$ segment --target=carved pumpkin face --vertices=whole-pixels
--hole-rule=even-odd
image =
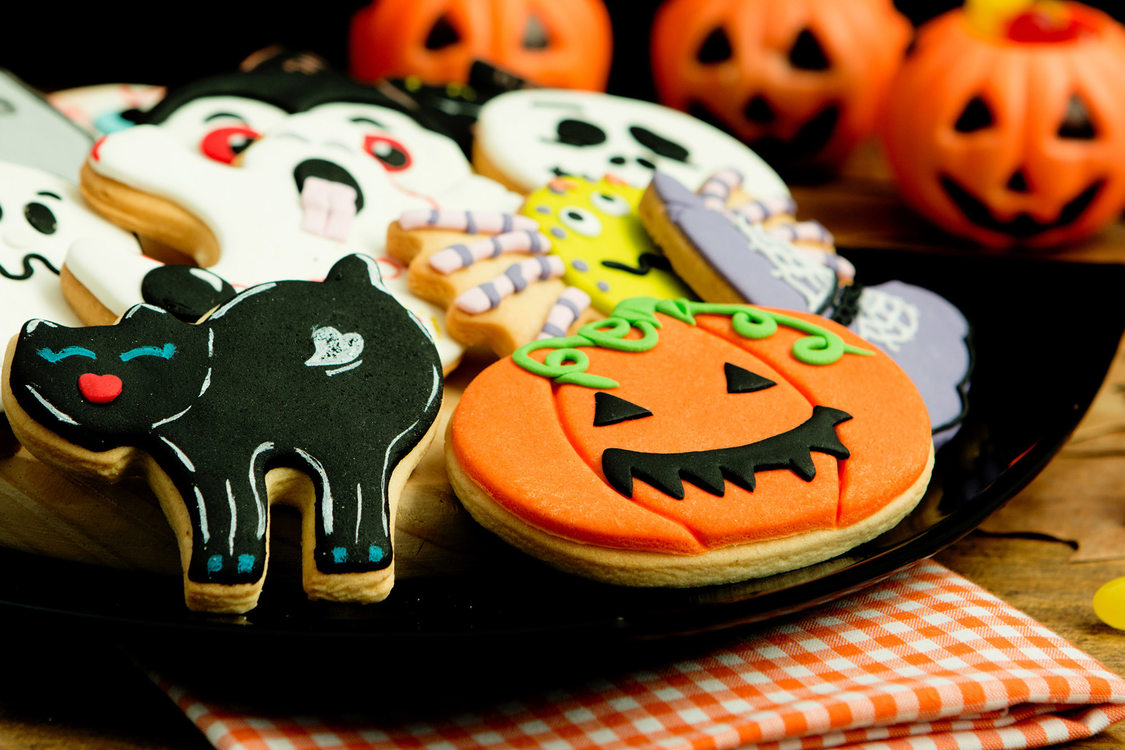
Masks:
[[[467,82],[470,66],[476,58],[517,74],[540,86],[604,90],[610,65],[612,42],[609,14],[601,0],[570,0],[561,3],[550,0],[375,0],[353,16],[350,31],[349,52],[352,75],[368,82],[379,78],[414,75],[430,83]]]
[[[841,327],[816,316],[728,305],[634,298],[620,305],[609,319],[585,326],[577,336],[532,343],[478,375],[465,391],[453,417],[450,448],[460,471],[468,475],[504,510],[544,533],[595,547],[694,556],[736,545],[861,524],[926,477],[932,448],[927,412],[911,382],[888,358]],[[811,340],[832,341],[839,348],[819,363],[805,356]]]
[[[687,111],[734,133],[777,169],[839,165],[859,141],[871,134],[882,97],[910,38],[911,26],[889,0],[801,0],[783,3],[760,0],[670,0],[661,7],[654,21],[652,36],[652,68],[659,97],[664,104]]]
[[[916,48],[902,66],[888,96],[882,139],[904,200],[941,228],[988,246],[1049,246],[1077,239],[1100,229],[1125,208],[1125,105],[1112,81],[1125,80],[1125,31],[1102,12],[1070,2],[1063,6],[1070,20],[1061,32],[1026,34],[1022,17],[1012,21],[1008,34],[987,36],[973,30],[964,11],[959,9],[932,20],[920,29]]]

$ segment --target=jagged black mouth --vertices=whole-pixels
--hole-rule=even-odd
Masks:
[[[715,496],[722,497],[725,492],[724,479],[750,492],[754,491],[756,471],[789,470],[808,483],[816,474],[811,452],[821,452],[841,460],[850,457],[850,451],[842,444],[835,430],[836,425],[851,419],[851,415],[841,410],[818,405],[814,406],[812,415],[802,424],[786,432],[744,445],[710,450],[676,453],[651,453],[611,448],[602,453],[602,467],[608,483],[626,497],[633,497],[633,478],[639,479],[675,499],[682,500],[685,495],[683,479]]]
[[[1095,181],[1072,200],[1065,204],[1054,221],[1044,222],[1038,220],[1026,213],[1021,213],[1011,220],[1003,221],[996,218],[988,207],[950,176],[943,174],[938,179],[946,194],[969,221],[982,228],[1019,239],[1027,239],[1059,227],[1068,225],[1074,222],[1085,212],[1098,196],[1105,184],[1105,179]]]

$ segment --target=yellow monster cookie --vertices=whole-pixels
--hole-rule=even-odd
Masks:
[[[643,191],[610,177],[595,181],[565,176],[530,194],[517,215],[481,212],[409,211],[392,226],[388,236],[388,253],[409,265],[409,283],[414,294],[447,307],[446,322],[450,335],[465,344],[486,346],[501,356],[538,337],[562,335],[576,324],[609,314],[620,301],[633,296],[668,298],[692,296],[647,234],[637,211]]]

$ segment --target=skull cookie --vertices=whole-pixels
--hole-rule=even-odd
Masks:
[[[523,89],[502,94],[486,102],[480,112],[472,162],[479,172],[526,194],[558,176],[582,176],[596,180],[608,174],[642,189],[649,183],[655,169],[665,170],[695,190],[712,173],[727,166],[738,170],[747,178],[744,187],[754,199],[788,195],[788,190],[778,175],[747,146],[715,127],[682,112],[650,102],[594,92],[553,89]]]

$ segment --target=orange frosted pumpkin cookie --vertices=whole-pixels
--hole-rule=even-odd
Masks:
[[[843,327],[818,316],[739,305],[634,298],[621,303],[609,318],[588,324],[573,336],[532,342],[485,370],[468,385],[452,418],[446,444],[447,469],[456,494],[474,519],[513,545],[564,570],[613,583],[644,586],[689,586],[728,582],[790,570],[834,557],[890,528],[914,508],[928,484],[934,458],[928,414],[916,387],[890,358]]]

